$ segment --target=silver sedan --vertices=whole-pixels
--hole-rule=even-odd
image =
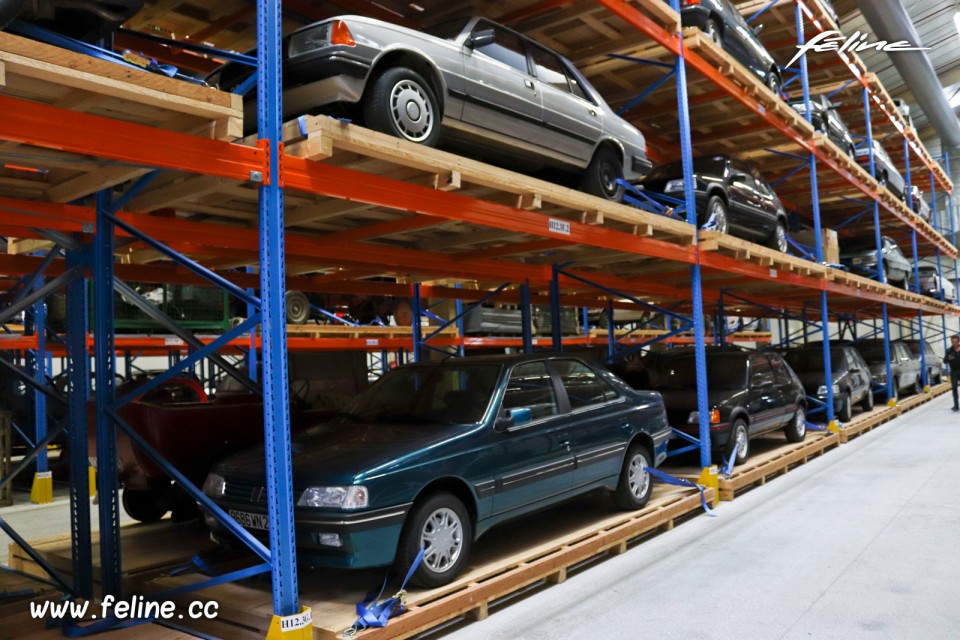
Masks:
[[[578,70],[565,58],[516,32],[482,18],[461,18],[418,31],[366,17],[340,16],[302,28],[285,38],[284,85],[284,116],[288,118],[340,106],[359,113],[368,127],[422,144],[452,146],[482,159],[528,171],[560,170],[583,191],[618,201],[624,190],[617,180],[637,181],[651,169],[643,134],[615,114]]]

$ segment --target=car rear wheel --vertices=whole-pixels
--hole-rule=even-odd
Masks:
[[[782,84],[780,79],[777,73],[772,70],[768,73],[767,80],[767,85],[770,89],[776,96],[780,97],[781,93]]]
[[[306,295],[298,291],[288,291],[285,297],[286,319],[289,324],[304,324],[309,320],[310,314],[310,304]]]
[[[894,377],[892,387],[892,396],[889,398],[895,401],[899,401],[900,389],[899,380]]]
[[[436,146],[440,136],[440,124],[442,116],[438,100],[429,84],[415,71],[401,67],[393,67],[385,70],[377,76],[366,92],[363,103],[364,120],[367,126],[375,130],[431,147]]]
[[[850,394],[843,394],[840,411],[839,410],[838,416],[841,421],[842,422],[846,423],[852,420],[852,402]]]
[[[122,493],[122,505],[126,513],[132,518],[140,522],[147,523],[159,521],[169,511],[165,506],[161,506],[162,498],[162,490],[154,489],[148,489],[134,490],[124,489]]]
[[[714,195],[709,198],[707,205],[705,225],[712,222],[716,231],[726,234],[729,233],[729,218],[726,204],[723,199],[719,195]]]
[[[457,577],[468,562],[473,538],[472,526],[466,507],[456,496],[448,493],[437,493],[417,503],[408,515],[402,532],[395,564],[397,570],[402,574],[408,571],[420,550],[424,550],[423,560],[411,579],[412,584],[425,588],[434,588],[447,584]]]
[[[872,389],[869,389],[861,402],[861,407],[864,412],[871,412],[874,408],[875,402],[873,393]]]
[[[922,377],[918,374],[913,387],[913,394],[916,395],[922,393],[923,391]]]
[[[798,407],[796,412],[788,425],[785,429],[785,435],[787,440],[792,443],[802,442],[805,438],[806,432],[806,421],[805,412],[803,407]]]
[[[652,492],[653,481],[648,469],[653,466],[650,454],[645,447],[639,444],[634,444],[629,449],[625,458],[616,490],[612,493],[614,501],[618,508],[625,510],[635,510],[643,508],[647,503]]]
[[[711,19],[707,21],[704,33],[716,44],[722,46],[722,35],[718,24],[715,20]]]
[[[597,149],[589,165],[581,177],[580,188],[584,192],[610,200],[618,202],[622,200],[624,188],[618,181],[623,178],[623,165],[618,153],[608,146],[604,145]]]
[[[736,456],[734,464],[739,465],[745,463],[749,455],[750,449],[749,434],[747,424],[743,419],[738,418],[733,424],[731,428],[730,438],[725,451],[725,455],[728,459],[733,453],[736,445]]]
[[[787,253],[788,249],[787,231],[785,223],[781,220],[778,220],[774,231],[770,241],[770,246],[775,249],[783,253]]]

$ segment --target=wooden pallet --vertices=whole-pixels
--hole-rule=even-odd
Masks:
[[[933,387],[929,393],[924,393],[901,399],[896,407],[878,407],[868,413],[863,413],[854,418],[850,423],[842,426],[839,433],[841,443],[845,443],[890,421],[902,414],[933,400],[933,399],[950,391],[950,383],[944,383]]]
[[[787,443],[782,435],[751,440],[751,447],[755,450],[747,463],[735,469],[731,476],[719,479],[719,495],[721,501],[732,501],[738,492],[765,484],[768,480],[784,474],[797,466],[801,465],[839,445],[840,441],[839,436],[833,433],[809,432],[804,442],[795,444]],[[757,448],[764,448],[758,455]]]
[[[403,338],[412,339],[413,331],[412,327],[405,327],[387,326],[383,327],[375,326],[323,325],[309,324],[299,325],[287,324],[287,336],[358,338],[374,337],[381,338]],[[458,332],[456,326],[448,326],[437,334],[449,337],[458,337]],[[435,331],[436,327],[423,327],[424,336]]]
[[[672,529],[677,520],[694,515],[701,509],[700,495],[694,491],[656,485],[651,503],[642,511],[627,513],[614,511],[607,497],[592,494],[493,530],[474,547],[474,563],[461,578],[446,587],[427,591],[412,590],[408,598],[408,612],[392,621],[386,628],[370,630],[359,635],[372,640],[409,637],[461,616],[471,619],[484,619],[491,603],[537,582],[562,583],[570,568],[590,559],[623,553],[639,536]],[[311,570],[301,568],[298,576],[302,603],[313,608],[315,638],[335,639],[356,620],[355,605],[371,587],[383,580],[383,570],[359,571]],[[236,629],[221,637],[262,638],[272,614],[272,601],[269,580],[253,580],[206,589],[201,595],[222,602],[218,624],[234,624]],[[158,590],[189,584],[202,578],[196,576],[183,575],[156,579],[147,587]],[[708,490],[707,500],[713,500],[713,492]]]

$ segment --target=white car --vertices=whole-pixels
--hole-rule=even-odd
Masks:
[[[953,303],[957,301],[956,288],[953,282],[949,279],[938,275],[936,267],[930,266],[919,266],[920,284],[920,292],[924,295],[926,295],[940,300],[940,292],[942,287],[944,301]]]

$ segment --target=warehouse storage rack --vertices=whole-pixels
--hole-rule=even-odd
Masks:
[[[83,161],[104,181],[104,171],[127,188],[98,190],[93,203],[53,204],[21,197],[1,197],[4,235],[55,243],[44,256],[17,255],[0,257],[3,273],[22,276],[0,318],[2,325],[31,308],[34,334],[12,337],[5,347],[42,354],[62,348],[68,363],[69,391],[65,398],[50,389],[41,366],[24,375],[39,397],[67,403],[70,449],[73,570],[69,581],[39,559],[59,588],[75,596],[93,597],[85,404],[91,349],[96,374],[97,491],[100,497],[100,581],[102,594],[122,592],[116,445],[117,428],[150,454],[186,491],[213,512],[218,509],[117,416],[112,375],[116,354],[130,348],[170,350],[159,338],[115,336],[114,289],[137,301],[124,281],[216,285],[258,310],[224,335],[202,341],[157,312],[153,316],[188,346],[176,367],[190,367],[206,358],[250,388],[263,388],[271,541],[268,549],[221,511],[218,517],[259,556],[258,564],[214,578],[203,587],[270,571],[276,624],[300,615],[294,546],[286,349],[296,343],[284,325],[284,288],[412,297],[415,309],[412,339],[371,345],[363,338],[323,338],[323,345],[379,351],[409,347],[416,358],[425,356],[425,345],[464,346],[424,327],[419,318],[427,300],[483,301],[493,291],[528,314],[531,304],[548,304],[555,320],[564,306],[607,308],[609,323],[606,340],[607,356],[691,332],[697,359],[701,467],[710,465],[704,318],[708,312],[722,319],[729,302],[759,310],[758,316],[804,320],[805,336],[829,337],[831,322],[878,318],[888,342],[891,321],[903,320],[924,340],[926,317],[960,315],[960,308],[886,285],[825,266],[821,229],[872,216],[874,234],[893,233],[910,239],[915,266],[921,249],[957,266],[956,233],[949,178],[900,120],[884,91],[853,54],[841,64],[855,76],[840,85],[863,98],[866,144],[872,144],[874,125],[892,126],[902,138],[907,179],[913,157],[930,173],[935,225],[922,221],[783,102],[696,30],[681,30],[678,1],[538,2],[511,17],[533,28],[587,10],[625,26],[625,41],[642,44],[592,55],[594,65],[653,69],[651,88],[634,96],[627,118],[657,118],[647,141],[658,162],[672,159],[668,149],[679,149],[684,168],[686,220],[677,220],[602,200],[439,151],[422,149],[328,118],[307,117],[284,125],[280,119],[280,3],[258,0],[258,136],[248,144],[225,142],[1,95],[0,139],[21,145],[37,166],[55,149],[58,162]],[[817,241],[810,261],[696,227],[692,156],[749,138],[744,157],[769,159],[768,168],[787,180],[809,171],[810,189],[787,189],[783,200],[792,210],[810,209]],[[257,229],[136,213],[138,198],[156,208],[198,205],[192,197],[221,193],[260,224]],[[614,325],[616,309],[640,306],[676,318],[681,328],[647,339],[618,341]],[[298,204],[290,219],[308,220],[312,206],[345,216],[383,210],[391,215],[364,217],[358,226],[314,235],[286,233],[284,207],[293,198]],[[817,0],[776,1],[756,4],[754,15],[792,14],[799,43],[808,25],[824,31],[832,22]],[[460,233],[491,232],[483,246],[457,254],[403,247],[389,238],[414,237],[442,243],[454,227]],[[67,293],[67,330],[60,347],[45,332],[42,299],[63,288]],[[383,272],[483,283],[483,291],[442,285],[375,282],[362,279]],[[263,355],[262,382],[254,381],[222,355],[252,346]],[[118,242],[163,256],[167,264],[114,263]],[[37,421],[34,453],[24,459],[42,472],[45,447],[63,427],[44,432],[44,419]],[[321,276],[286,275],[287,264],[337,268]],[[805,57],[796,75],[809,105],[812,77]],[[733,128],[698,120],[706,104]],[[556,322],[549,342],[554,350],[569,345]],[[95,341],[88,336],[87,306],[93,307]],[[942,223],[937,202],[942,191],[949,225]],[[228,270],[256,263],[258,275]],[[827,421],[836,429],[831,397],[826,404]],[[533,350],[533,336],[523,335],[518,346]],[[88,274],[95,287],[91,302],[83,279]],[[30,548],[1,518],[3,530]],[[477,339],[476,345],[499,346],[495,340]],[[147,384],[158,386],[177,368]],[[830,370],[828,342],[824,340],[825,366]],[[261,338],[250,338],[259,322]]]

